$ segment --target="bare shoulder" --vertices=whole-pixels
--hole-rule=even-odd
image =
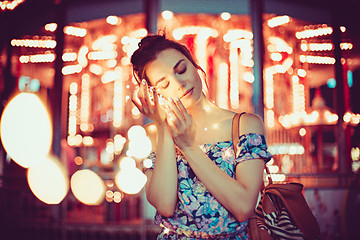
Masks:
[[[264,125],[263,121],[258,115],[251,113],[246,113],[242,115],[239,122],[239,133],[240,135],[250,133],[255,133],[264,135]]]

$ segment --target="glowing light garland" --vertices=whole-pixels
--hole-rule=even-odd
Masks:
[[[296,112],[301,112],[305,111],[305,88],[303,84],[299,83],[299,77],[295,75],[295,76],[292,77],[293,93],[293,111]]]
[[[311,38],[328,35],[332,34],[333,30],[332,27],[330,27],[325,24],[320,27],[307,26],[303,31],[296,32],[295,36],[296,36],[297,39],[302,39]]]
[[[75,81],[70,84],[69,94],[70,92],[68,107],[68,134],[67,141],[70,146],[72,146],[77,145],[75,136],[77,131],[77,117],[78,105],[77,103],[78,99],[76,94],[78,93],[78,85]]]
[[[233,109],[237,109],[239,106],[239,88],[238,63],[238,59],[237,48],[233,47],[230,47],[229,61],[230,63],[230,104]]]
[[[294,108],[294,111],[292,113],[279,117],[279,121],[282,125],[284,127],[288,129],[290,128],[297,127],[313,126],[320,125],[333,125],[337,124],[338,120],[338,115],[334,113],[328,108],[326,107],[325,102],[319,91],[315,96],[312,103],[312,111],[308,112],[304,109]],[[294,89],[293,96],[296,99],[296,89],[298,85],[295,80],[293,80]]]
[[[87,74],[83,74],[81,82],[81,97],[80,116],[80,129],[83,131],[87,131],[89,128],[89,121],[90,113],[89,115],[90,105],[90,76]]]
[[[122,123],[123,119],[124,107],[124,102],[123,100],[124,96],[123,77],[122,79],[123,73],[122,68],[118,67],[117,70],[118,75],[116,79],[114,81],[114,88],[113,107],[113,126],[116,127],[120,127]]]
[[[79,73],[82,71],[82,68],[80,64],[76,64],[78,65],[72,65],[64,66],[62,69],[62,74],[64,75],[68,75],[72,74]]]
[[[223,62],[219,64],[219,68],[218,69],[217,74],[219,80],[217,81],[217,92],[216,101],[219,107],[221,107],[225,109],[228,109],[229,106],[228,101],[228,90],[229,80],[228,82],[229,67],[227,63]],[[218,81],[220,80],[221,78],[221,81]]]
[[[46,63],[53,62],[55,59],[56,55],[54,53],[48,52],[43,53],[45,54],[26,55],[23,55],[19,57],[20,64],[21,63]]]
[[[264,80],[264,84],[265,92],[264,90],[265,106],[265,120],[267,127],[271,128],[275,126],[274,98],[274,75],[280,73],[284,73],[291,67],[293,63],[293,59],[291,57],[287,57],[281,64],[277,64],[267,68],[265,68]],[[269,37],[269,44],[267,48],[269,52],[274,53],[279,53],[283,52],[291,54],[293,50],[283,39],[276,37]]]
[[[268,25],[270,28],[274,28],[288,23],[292,20],[291,19],[290,17],[285,15],[286,16],[279,16],[272,18],[268,20]]]
[[[87,34],[87,30],[83,28],[80,28],[71,26],[67,26],[65,27],[64,28],[64,32],[65,34],[77,37],[83,37]]]
[[[3,11],[9,10],[13,10],[18,6],[24,2],[26,1],[24,0],[14,0],[12,1],[1,1],[0,4],[0,10]]]
[[[56,46],[56,40],[48,39],[47,40],[46,37],[43,39],[35,39],[37,38],[31,39],[12,39],[11,41],[11,45],[15,47],[21,47],[40,48],[47,48],[54,49]]]
[[[358,125],[360,122],[360,114],[356,114],[348,111],[348,112],[345,113],[343,117],[344,122],[351,125]]]
[[[302,51],[330,51],[334,49],[334,45],[331,43],[330,42],[326,43],[308,43],[305,41],[303,41],[300,46]],[[353,44],[348,42],[342,42],[344,43],[340,43],[340,46],[341,50],[350,50],[353,48]]]
[[[239,82],[239,72],[238,67],[240,62],[244,67],[253,67],[252,52],[252,43],[251,41],[253,37],[252,33],[248,31],[240,29],[231,29],[223,36],[223,40],[229,43],[230,48],[229,53],[230,78],[230,104],[231,108],[235,109],[239,108],[239,90],[241,82]],[[252,73],[248,72],[243,73],[246,74],[250,74],[250,79],[248,76],[247,80],[251,79]],[[241,52],[239,57],[238,50]]]
[[[336,61],[335,58],[326,56],[321,56],[305,55],[301,55],[299,58],[300,62],[305,63],[319,64],[323,64],[330,65],[335,64]]]

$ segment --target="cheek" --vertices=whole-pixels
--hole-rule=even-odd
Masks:
[[[199,74],[196,74],[194,78],[194,85],[195,83],[198,87],[202,88],[202,85],[203,83],[201,79]]]
[[[177,87],[176,89],[176,86],[174,84],[170,84],[166,89],[160,89],[159,92],[164,98],[175,97]]]
[[[196,84],[201,84],[201,79],[199,73],[197,69],[195,69],[191,72],[191,76],[193,80],[193,82],[194,80]]]

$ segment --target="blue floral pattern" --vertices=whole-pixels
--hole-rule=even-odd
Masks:
[[[203,239],[214,239],[219,238],[227,240],[244,239],[248,239],[246,232],[248,221],[240,222],[216,200],[195,175],[182,153],[177,148],[176,157],[177,155],[178,181],[179,186],[178,199],[179,199],[175,213],[172,217],[164,217],[157,213],[154,220],[155,224],[163,227],[163,231],[159,234],[157,239],[178,239],[182,240]],[[224,141],[211,144],[206,144],[200,145],[201,148],[215,164],[230,176],[234,178],[236,165],[247,160],[262,158],[267,163],[273,156],[267,151],[266,141],[263,135],[252,133],[248,133],[239,137],[238,145],[237,158],[235,155],[232,141]],[[156,158],[154,151],[149,157],[154,163]]]

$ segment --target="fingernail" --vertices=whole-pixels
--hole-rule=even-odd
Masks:
[[[144,78],[142,81],[143,86],[144,85],[146,85],[146,80]]]

